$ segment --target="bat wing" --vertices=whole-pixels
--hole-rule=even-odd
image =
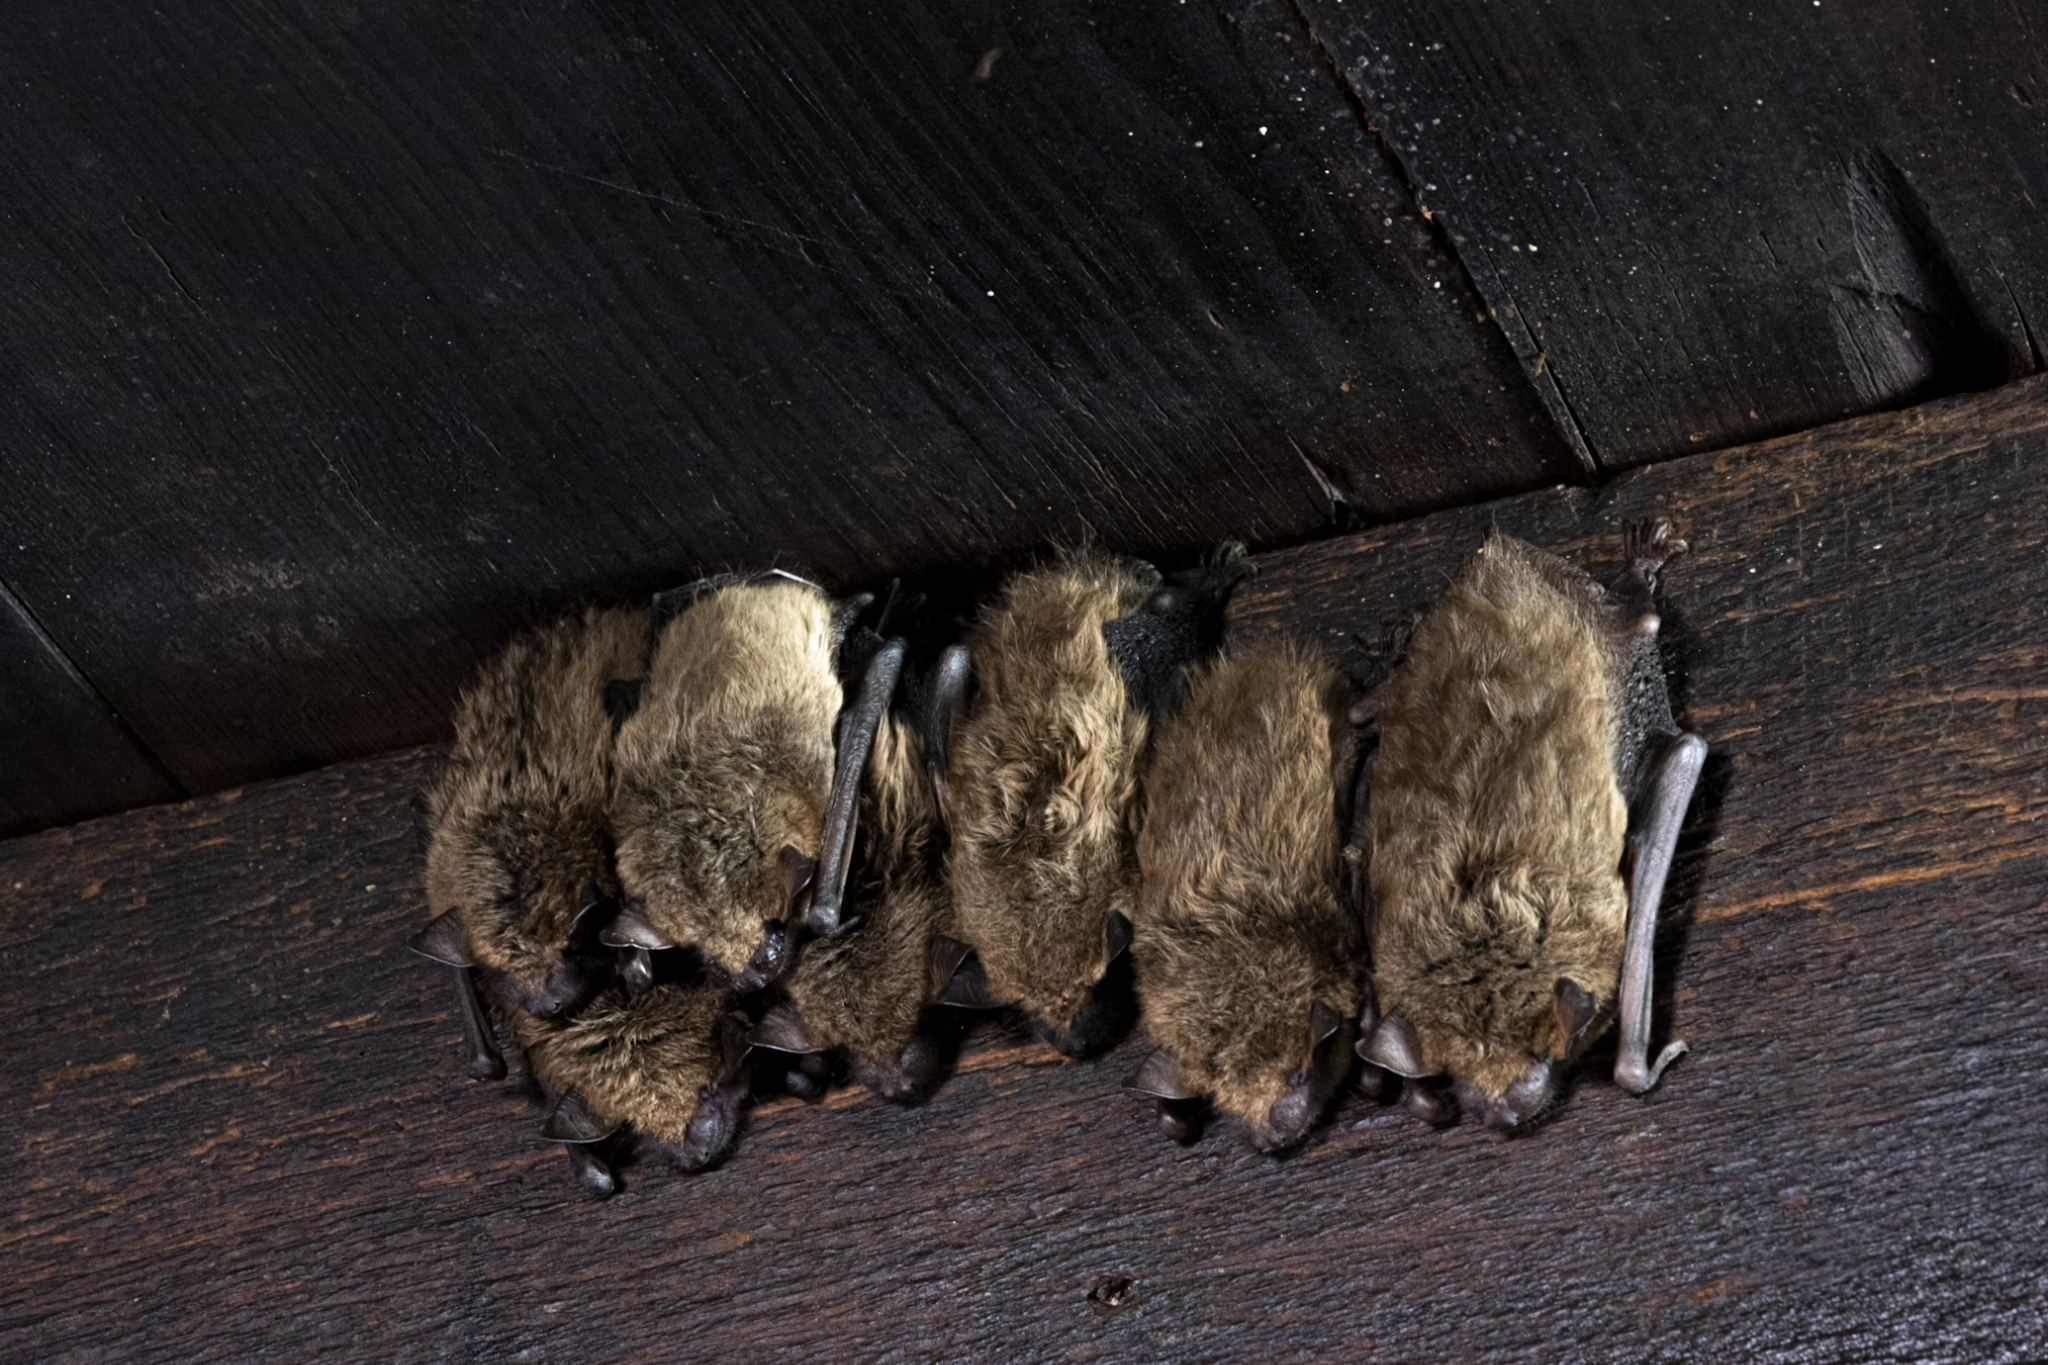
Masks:
[[[1240,543],[1227,543],[1208,559],[1197,581],[1189,586],[1168,586],[1157,589],[1136,612],[1102,626],[1105,643],[1133,702],[1155,718],[1169,714],[1179,702],[1186,669],[1218,648],[1223,635],[1223,612],[1236,585],[1255,571]]]
[[[507,1066],[496,1048],[476,990],[475,974],[464,941],[464,933],[458,911],[450,910],[437,918],[407,941],[408,948],[451,969],[459,1019],[469,1054],[466,1073],[475,1080],[494,1080],[504,1078]]]
[[[1702,769],[1708,747],[1697,735],[1680,734],[1667,745],[1657,760],[1629,836],[1634,855],[1629,890],[1629,911],[1619,1006],[1619,1049],[1614,1075],[1617,1085],[1640,1096],[1655,1086],[1665,1068],[1688,1048],[1681,1040],[1668,1043],[1652,1065],[1648,1057],[1653,987],[1654,943],[1661,900],[1685,814]]]
[[[878,651],[867,668],[855,706],[842,717],[835,771],[819,847],[819,864],[807,919],[811,931],[823,937],[834,937],[840,930],[845,887],[851,865],[858,818],[858,799],[862,777],[877,729],[894,696],[905,653],[905,643],[897,638]]]
[[[928,774],[942,821],[950,833],[952,823],[947,776],[951,731],[965,707],[972,671],[970,650],[965,644],[953,644],[945,649],[931,675],[928,704],[920,721]]]

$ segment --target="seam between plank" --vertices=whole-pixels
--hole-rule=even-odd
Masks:
[[[1491,280],[1492,272],[1475,271],[1444,224],[1423,204],[1420,185],[1347,74],[1335,51],[1324,41],[1300,0],[1282,0],[1306,37],[1310,48],[1338,88],[1357,120],[1372,138],[1388,168],[1392,170],[1443,253],[1453,262],[1475,294],[1487,304],[1487,315],[1503,335],[1536,396],[1566,444],[1592,480],[1602,480],[1610,474],[1593,451],[1576,414],[1554,376],[1548,372],[1547,357],[1503,285],[1497,290],[1486,289],[1482,274]]]
[[[0,580],[0,602],[25,624],[38,643],[74,683],[96,702],[115,729],[168,788],[174,800],[186,800],[191,794],[165,762],[124,719],[108,698],[57,642],[37,616],[5,580]]]

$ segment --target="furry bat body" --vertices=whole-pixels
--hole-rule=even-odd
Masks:
[[[1648,1059],[1652,950],[1659,900],[1706,745],[1674,723],[1656,641],[1655,581],[1663,563],[1686,548],[1662,521],[1629,528],[1626,570],[1610,590],[1558,557],[1496,532],[1419,626],[1401,665],[1377,700],[1380,734],[1370,817],[1373,980],[1384,1015],[1358,1048],[1366,1060],[1413,1079],[1449,1073],[1461,1110],[1497,1128],[1512,1129],[1543,1114],[1571,1061],[1619,1015],[1621,1038],[1615,1080],[1633,1093],[1646,1092],[1685,1045],[1672,1042],[1652,1065]],[[1418,1106],[1429,1112],[1430,1090],[1416,1087]]]
[[[919,688],[879,725],[860,796],[862,856],[847,902],[857,927],[838,939],[811,942],[786,983],[789,1000],[771,1009],[751,1035],[757,1046],[812,1058],[838,1047],[848,1050],[856,1079],[882,1097],[905,1104],[928,1096],[945,1066],[943,1033],[930,1010],[960,960],[942,937],[953,932],[952,900],[943,869],[946,834],[933,773],[966,683],[966,650],[950,648],[929,673],[919,670]],[[793,1091],[814,1094],[816,1072],[800,1070],[791,1076]]]
[[[1332,664],[1300,645],[1273,642],[1230,651],[1191,677],[1183,707],[1161,730],[1147,780],[1147,815],[1136,845],[1143,878],[1132,950],[1146,1029],[1160,1046],[1130,1084],[1158,1097],[1160,1126],[1179,1141],[1191,1137],[1191,1109],[1206,1099],[1244,1123],[1257,1147],[1279,1151],[1302,1141],[1342,1085],[1352,1062],[1352,1027],[1360,1009],[1365,946],[1355,912],[1341,897],[1340,829],[1359,746],[1347,715],[1352,689]]]
[[[727,1153],[736,1135],[747,1090],[744,1074],[746,1017],[733,1011],[725,990],[703,982],[662,980],[637,993],[621,988],[608,989],[571,1019],[542,1020],[515,1013],[513,1027],[542,1091],[555,1103],[542,1135],[568,1145],[583,1182],[601,1195],[614,1187],[605,1148],[621,1140],[679,1172],[701,1171]]]
[[[1139,878],[1131,823],[1150,724],[1175,704],[1184,668],[1220,634],[1221,607],[1246,569],[1239,547],[1215,560],[1194,588],[1162,587],[1157,571],[1142,562],[1087,552],[1069,553],[1051,566],[1013,576],[996,605],[984,613],[970,640],[978,694],[954,734],[945,790],[953,837],[948,866],[960,938],[978,954],[956,976],[947,998],[963,1005],[1020,1007],[1048,1043],[1068,1056],[1083,1056],[1112,1042],[1128,1023],[1128,993],[1121,984]]]
[[[608,941],[652,949],[690,944],[741,990],[755,990],[786,972],[796,950],[792,923],[806,912],[822,848],[838,838],[827,822],[835,786],[835,729],[844,697],[837,666],[840,643],[857,607],[837,604],[816,586],[785,575],[710,581],[687,590],[691,599],[667,621],[658,603],[659,640],[637,710],[619,729],[612,807],[619,875],[628,903]]]
[[[502,1001],[544,1018],[575,1010],[612,980],[615,956],[596,939],[617,893],[607,815],[614,726],[607,688],[644,672],[649,634],[643,612],[595,609],[519,637],[484,667],[458,703],[455,744],[429,802],[428,899],[439,918],[411,942],[415,949],[454,968],[474,1077],[492,1079],[505,1073],[474,995],[477,976]]]

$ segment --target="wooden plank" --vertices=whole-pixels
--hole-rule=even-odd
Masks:
[[[170,800],[184,795],[9,591],[0,582],[0,837],[86,818],[112,810]]]
[[[763,1105],[728,1165],[688,1182],[633,1178],[610,1204],[585,1203],[508,1091],[458,1080],[456,1023],[441,980],[398,946],[424,913],[407,797],[429,777],[431,754],[368,762],[0,845],[0,1008],[18,1027],[0,1074],[18,1104],[0,1291],[0,1355],[128,1360],[303,1356],[786,1360],[1325,1359],[2022,1360],[2048,1350],[2048,1247],[2039,1236],[2048,1067],[2048,690],[2043,687],[2048,382],[1643,470],[1596,494],[1537,494],[1265,557],[1237,628],[1321,631],[1338,643],[1431,594],[1489,521],[1610,563],[1622,520],[1661,511],[1681,520],[1697,548],[1667,575],[1664,619],[1683,717],[1715,750],[1675,880],[1664,1014],[1694,1050],[1645,1101],[1584,1079],[1551,1126],[1526,1140],[1424,1126],[1356,1098],[1294,1159],[1272,1161],[1220,1130],[1185,1151],[1158,1139],[1144,1106],[1118,1090],[1132,1052],[1071,1066],[1034,1044],[984,1041],[929,1106],[901,1112],[849,1091],[820,1106]],[[1103,1276],[1133,1281],[1135,1303],[1098,1313],[1086,1296]]]
[[[1316,33],[1465,264],[1560,418],[1576,425],[1603,466],[1622,467],[1995,384],[2039,369],[2048,297],[2048,35],[2038,8],[2005,0],[1880,0],[1763,6],[1737,12],[1714,6],[1302,0]]]
[[[6,289],[10,498],[0,514],[0,573],[192,790],[435,738],[464,676],[515,624],[585,597],[632,594],[716,566],[778,560],[846,585],[1014,554],[1059,535],[1181,556],[1231,534],[1271,545],[1323,534],[1331,517],[1312,460],[1367,522],[1584,475],[1427,225],[1392,217],[1406,195],[1281,0],[1218,14],[1206,8],[814,3],[361,6],[208,0],[171,11],[89,0],[10,7],[0,18],[0,68],[20,115],[0,159],[0,277]]]

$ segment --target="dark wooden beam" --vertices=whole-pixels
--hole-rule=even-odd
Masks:
[[[1830,0],[1732,10],[1716,6],[1300,0],[1317,36],[1436,222],[1441,224],[1554,412],[1612,469],[2002,383],[2040,369],[2048,316],[2048,31],[2038,10],[2000,0]]]
[[[2048,1347],[2048,1245],[2040,1236],[2048,1058],[2048,613],[2047,381],[1652,468],[1595,493],[1541,493],[1268,556],[1240,602],[1237,629],[1314,632],[1342,647],[1432,594],[1490,522],[1608,564],[1626,518],[1673,515],[1696,547],[1665,579],[1665,638],[1684,718],[1715,746],[1673,889],[1660,1019],[1694,1049],[1644,1101],[1587,1076],[1548,1128],[1524,1140],[1424,1126],[1353,1097],[1299,1156],[1276,1162],[1219,1129],[1186,1151],[1165,1143],[1120,1083],[1134,1056],[1069,1066],[1034,1044],[984,1041],[929,1106],[902,1112],[852,1090],[818,1106],[764,1105],[725,1168],[689,1181],[634,1177],[611,1203],[586,1203],[513,1092],[459,1080],[456,1024],[443,980],[399,946],[424,917],[409,797],[431,774],[432,754],[416,752],[0,845],[0,1009],[17,1029],[0,1074],[16,1105],[0,1299],[0,1354],[12,1358],[368,1357],[1016,1360],[2020,1358]],[[1114,1312],[1087,1297],[1105,1279],[1131,1283]]]
[[[0,582],[0,837],[86,818],[114,810],[172,800],[185,795],[4,584]]]
[[[11,5],[0,17],[0,71],[17,115],[0,157],[1,356],[9,496],[0,515],[0,573],[184,784],[197,791],[440,737],[458,685],[515,625],[590,596],[621,596],[770,557],[843,586],[1018,554],[1059,535],[1178,556],[1228,535],[1274,545],[1325,534],[1332,514],[1318,470],[1363,524],[1587,474],[1282,0],[1239,6],[823,2],[365,5],[199,0],[172,13],[106,0]]]

